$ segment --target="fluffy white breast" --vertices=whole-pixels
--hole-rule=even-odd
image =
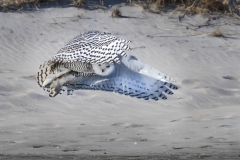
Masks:
[[[114,63],[106,63],[102,64],[92,64],[93,68],[93,69],[95,72],[97,74],[101,76],[107,76],[111,74],[115,69],[115,67]]]

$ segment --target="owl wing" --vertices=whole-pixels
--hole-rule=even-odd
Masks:
[[[93,90],[99,90],[115,92],[133,97],[142,98],[146,100],[151,99],[158,100],[159,98],[163,99],[167,99],[167,97],[163,94],[166,93],[172,95],[174,93],[169,89],[168,88],[174,89],[178,89],[178,87],[171,83],[162,81],[154,78],[134,71],[122,63],[120,64],[116,64],[114,73],[108,76],[102,77],[103,76],[87,77],[80,77],[76,79],[72,82],[68,83],[68,90],[84,89]]]
[[[126,57],[122,57],[121,60],[123,64],[129,68],[134,71],[151,77],[165,82],[176,82],[176,80],[166,74],[163,73],[154,68],[149,65],[144,63],[140,60],[138,59],[134,56],[128,54]]]
[[[62,48],[59,51],[53,58],[52,60],[55,61],[67,62],[78,61],[90,63],[103,64],[101,63],[111,62],[109,63],[115,62],[120,63],[119,56],[118,58],[119,55],[124,56],[126,55],[125,50],[127,50],[131,48],[126,44],[130,42],[120,38],[113,36],[109,33],[97,31],[89,31],[89,32],[79,35],[74,38],[70,41]]]
[[[37,75],[37,81],[39,85],[39,86],[44,88],[47,85],[51,84],[55,79],[60,77],[70,72],[76,76],[87,76],[87,77],[96,75],[90,63],[76,62],[61,62],[49,61],[47,62],[46,62],[42,65],[40,65],[39,71]]]

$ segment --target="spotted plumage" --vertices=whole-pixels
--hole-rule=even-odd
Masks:
[[[126,54],[125,50],[129,50],[130,48],[127,44],[127,43],[131,42],[114,36],[113,36],[109,33],[97,31],[90,31],[88,32],[75,37],[74,39],[69,42],[54,56],[52,60],[57,61],[67,62],[78,61],[90,63],[102,64],[103,63],[111,63],[115,62],[120,63],[120,61],[118,55],[125,56]]]
[[[125,95],[129,95],[129,96],[147,100],[151,99],[156,100],[161,99],[165,100],[168,98],[163,94],[165,93],[171,95],[174,93],[171,90],[166,87],[168,87],[175,90],[178,87],[173,84],[169,82],[164,82],[160,80],[158,80],[149,76],[140,74],[136,72],[130,68],[127,67],[127,62],[126,64],[122,63],[123,64],[116,64],[115,72],[109,76],[103,77],[95,76],[97,77],[80,77],[76,79],[69,83],[72,89],[76,90],[80,89],[95,90],[100,90],[119,93]],[[127,57],[122,59],[128,59],[132,57],[130,56]]]
[[[70,96],[74,90],[99,90],[115,92],[133,97],[141,98],[146,100],[151,99],[155,100],[162,99],[167,99],[166,94],[170,95],[174,93],[169,89],[177,89],[177,86],[171,83],[174,79],[144,63],[133,56],[127,55],[125,51],[131,48],[127,44],[129,41],[113,36],[109,33],[97,31],[90,31],[74,38],[70,41],[50,60],[41,65],[38,73],[37,80],[40,86],[50,92],[49,96],[53,97],[62,93],[65,89]]]
[[[40,71],[38,72],[37,79],[38,83],[40,86],[41,87],[43,86],[44,82],[49,75],[54,74],[58,76],[56,77],[53,78],[58,78],[65,74],[69,72],[76,76],[76,77],[81,76],[87,77],[96,75],[93,69],[92,64],[88,63],[78,62],[62,62],[56,61],[58,62],[53,61],[50,61],[46,62],[42,65],[40,65]],[[73,72],[70,71],[75,71]]]

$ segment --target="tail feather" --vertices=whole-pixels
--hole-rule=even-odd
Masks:
[[[67,93],[68,95],[72,95],[73,93],[73,89],[70,87],[65,87],[67,86],[69,82],[73,81],[76,77],[74,75],[70,74],[66,74],[60,77],[55,79],[51,84],[49,88],[50,92],[49,95],[50,97],[54,97],[59,94],[60,94],[67,89]]]

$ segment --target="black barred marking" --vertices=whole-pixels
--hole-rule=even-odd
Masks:
[[[172,89],[177,90],[178,88],[178,87],[171,83],[169,83],[165,84],[165,85]]]
[[[115,92],[133,97],[140,98],[146,100],[152,99],[157,101],[157,100],[161,99],[166,100],[167,98],[162,92],[169,93],[167,94],[172,94],[172,93],[169,89],[164,86],[158,88],[162,88],[159,90],[155,90],[155,91],[148,88],[142,87],[140,85],[148,85],[146,83],[142,83],[142,81],[139,85],[135,85],[127,81],[117,80],[115,82],[109,83],[101,83],[97,85],[93,84],[70,84],[66,86],[68,87],[73,86],[74,90],[77,89],[95,90],[99,90],[111,92]],[[73,91],[72,87],[70,88],[68,88],[68,95],[72,95]],[[49,95],[52,97],[56,96],[55,92],[53,92],[51,91]],[[169,82],[167,85],[171,86],[170,85]],[[119,83],[119,81],[122,82],[124,83]],[[137,87],[138,89],[134,88]],[[161,84],[163,84],[162,81]]]
[[[165,100],[168,98],[163,94],[160,94],[159,97]]]
[[[125,50],[131,49],[126,43],[131,42],[112,36],[106,32],[91,31],[76,37],[63,47],[53,59],[53,61],[49,61],[40,66],[40,70],[37,77],[37,80],[40,86],[44,81],[49,74],[62,72],[66,75],[59,75],[59,79],[64,76],[66,77],[71,79],[73,77],[74,81],[66,80],[66,83],[75,83],[73,84],[63,84],[68,90],[68,94],[71,95],[74,90],[69,88],[77,89],[102,90],[111,92],[115,92],[133,97],[141,98],[146,100],[151,99],[157,100],[160,99],[168,99],[164,94],[174,94],[170,89],[178,89],[178,87],[168,82],[164,82],[160,80],[147,80],[139,78],[136,80],[127,74],[123,75],[117,73],[116,71],[117,76],[121,76],[120,78],[112,77],[106,77],[106,81],[96,81],[98,78],[83,78],[83,80],[76,77],[90,77],[95,76],[91,63],[100,64],[108,62],[111,63],[115,62],[120,63],[120,56],[126,56]],[[55,96],[57,91],[56,92],[51,88],[50,96]],[[85,84],[74,84],[81,81]],[[73,74],[68,77],[68,74]],[[46,88],[50,87],[49,84]],[[64,72],[65,70],[67,74]],[[111,75],[115,75],[115,73]]]
[[[73,71],[71,72],[73,76],[78,77],[89,77],[96,76],[96,74],[95,73],[91,73],[79,72],[75,72]]]
[[[86,72],[90,73],[89,72],[93,73],[94,71],[91,64],[89,63],[84,63],[77,61],[76,62],[64,63],[58,63],[58,67],[57,65],[58,68],[65,66],[64,67],[72,70],[78,72]]]
[[[101,84],[103,85],[97,85],[99,86],[93,85],[88,85],[90,86],[84,85],[77,85],[78,89],[100,90],[114,92],[112,91],[119,93],[119,94],[128,95],[132,97],[141,98],[147,100],[152,99],[158,101],[156,100],[160,100],[159,99],[155,93],[156,92],[152,93],[142,92],[139,93],[139,90],[132,90],[132,88],[130,87],[125,86],[123,87],[124,89],[116,87],[111,86],[115,84],[109,85],[111,84],[104,85],[106,84]],[[159,96],[161,99],[166,100],[167,98],[164,94],[160,93]],[[123,85],[121,84],[123,83],[119,83],[119,86]],[[168,90],[164,90],[162,91],[166,91]]]

